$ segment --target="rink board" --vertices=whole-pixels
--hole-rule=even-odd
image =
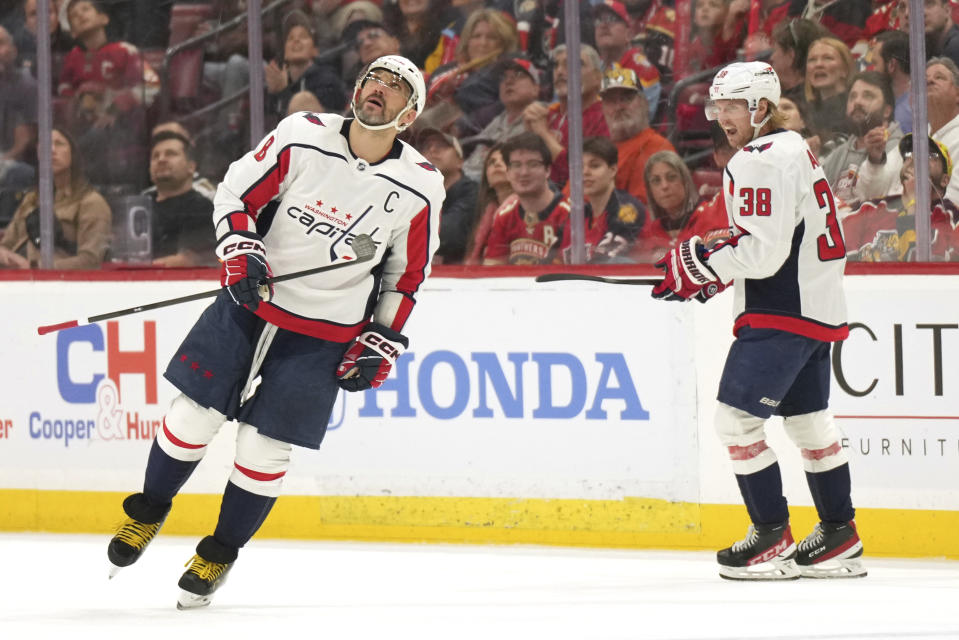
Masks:
[[[575,283],[536,284],[526,278],[433,278],[428,282],[406,331],[412,344],[383,390],[340,395],[322,451],[296,450],[284,493],[261,535],[279,537],[475,541],[693,548],[712,547],[742,533],[746,521],[732,474],[711,425],[716,387],[731,336],[731,293],[705,305],[663,304],[648,299],[648,288]],[[175,391],[162,377],[162,369],[205,304],[193,303],[45,336],[36,336],[36,326],[191,293],[213,285],[210,281],[0,281],[9,333],[0,380],[0,530],[101,531],[116,523],[119,497],[139,487],[150,442]],[[955,535],[959,509],[959,275],[898,275],[847,277],[852,336],[834,356],[833,407],[851,462],[857,518],[872,553],[959,557]],[[232,462],[232,425],[226,426],[180,498],[165,531],[192,534],[209,530]],[[774,419],[767,428],[770,445],[778,452],[798,534],[814,520],[798,456]],[[927,531],[919,541],[894,533],[905,517],[911,531]]]

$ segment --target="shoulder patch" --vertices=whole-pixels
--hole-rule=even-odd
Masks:
[[[426,170],[434,172],[438,171],[435,166],[427,161],[417,163],[417,165]]]
[[[759,145],[748,145],[743,148],[743,151],[750,152],[754,152],[761,153],[769,149],[773,144],[773,142],[769,142]]]
[[[320,126],[326,126],[316,114],[310,112],[304,113],[304,118],[313,124]]]

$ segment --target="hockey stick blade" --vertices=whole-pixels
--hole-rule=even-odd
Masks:
[[[214,297],[224,289],[220,287],[215,289],[108,313],[92,316],[88,318],[41,326],[37,330],[38,334],[42,335],[92,323],[138,313],[144,311],[171,306],[209,297]],[[369,261],[376,255],[376,245],[370,236],[366,234],[360,234],[353,238],[352,244],[355,254],[355,258],[341,262],[273,277],[266,280],[262,286],[269,284],[295,279],[337,269],[356,264]]]
[[[540,283],[567,281],[586,281],[610,284],[635,285],[640,285],[655,286],[661,282],[662,278],[638,278],[632,279],[610,278],[598,276],[582,274],[564,273],[550,273],[539,275],[535,277],[535,282]]]

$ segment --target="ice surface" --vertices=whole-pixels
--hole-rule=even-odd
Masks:
[[[826,639],[959,638],[959,562],[868,558],[869,577],[853,580],[803,580],[781,583],[739,583],[719,579],[711,552],[597,550],[515,546],[459,546],[254,540],[245,550],[209,609],[176,611],[177,580],[198,540],[161,535],[137,564],[108,581],[107,535],[0,534],[3,579],[0,588],[0,639],[36,638],[81,639],[191,640],[195,638],[323,639],[626,639]]]

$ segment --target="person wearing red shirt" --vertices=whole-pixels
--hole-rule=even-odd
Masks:
[[[629,69],[634,71],[648,103],[649,118],[654,120],[662,91],[659,71],[647,58],[639,47],[630,47],[628,28],[629,16],[624,5],[616,0],[604,0],[594,6],[593,11],[596,48],[602,59],[604,72],[617,68]]]
[[[662,151],[653,155],[647,163],[645,173],[651,218],[643,227],[631,256],[635,261],[644,263],[653,262],[684,240],[694,236],[700,236],[707,247],[730,236],[728,218],[721,192],[710,201],[700,201],[692,176],[680,156],[671,151]]]
[[[554,87],[558,101],[547,107],[537,102],[529,105],[524,112],[524,122],[528,130],[536,134],[545,142],[552,158],[549,177],[555,185],[561,186],[566,184],[569,174],[567,149],[569,145],[569,124],[567,118],[567,101],[568,91],[566,47],[562,44],[553,51]],[[605,120],[599,95],[602,80],[601,59],[595,49],[587,45],[581,45],[581,81],[583,137],[600,136],[609,136],[609,131]]]
[[[542,138],[533,133],[526,132],[508,140],[501,150],[507,166],[507,175],[516,197],[508,199],[494,215],[493,225],[488,238],[483,265],[518,264],[543,264],[560,263],[559,244],[568,220],[569,200],[551,186],[548,177],[550,152]]]
[[[648,202],[644,172],[649,158],[656,152],[665,150],[676,151],[670,142],[650,127],[645,95],[639,88],[635,73],[629,69],[611,69],[604,76],[601,93],[603,113],[610,132],[610,139],[617,145],[619,162],[616,177],[616,188],[627,192],[644,204]]]

